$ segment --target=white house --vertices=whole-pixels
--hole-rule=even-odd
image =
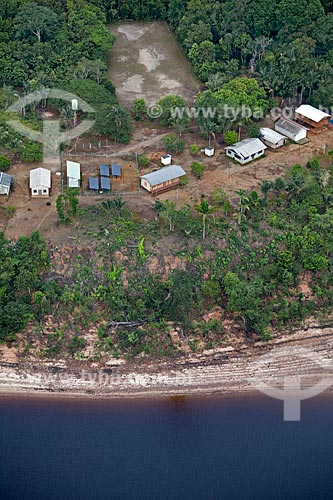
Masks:
[[[287,141],[287,137],[269,128],[260,128],[260,138],[264,144],[265,144],[272,149],[276,149],[284,145],[285,145],[286,141]]]
[[[238,142],[232,145],[225,148],[226,155],[242,164],[245,164],[258,158],[265,154],[263,153],[267,147],[260,139],[256,138],[249,138]]]
[[[177,186],[181,183],[181,178],[187,174],[180,166],[176,165],[170,165],[162,168],[158,170],[144,175],[140,177],[141,181],[141,186],[145,188],[148,191],[153,194],[171,189]]]
[[[0,195],[9,195],[10,190],[13,182],[13,179],[11,175],[1,172],[0,173]]]
[[[306,138],[308,129],[305,127],[289,119],[281,117],[275,124],[275,130],[296,142]]]
[[[74,162],[68,160],[66,161],[67,175],[67,183],[68,187],[71,187],[76,188],[80,187],[81,174],[80,167],[80,163]]]
[[[51,171],[47,169],[39,167],[30,171],[30,183],[31,195],[34,197],[38,196],[42,196],[46,197],[49,196],[49,192],[51,187]]]
[[[172,156],[170,154],[166,154],[162,156],[161,157],[161,163],[165,166],[166,166],[171,164]]]

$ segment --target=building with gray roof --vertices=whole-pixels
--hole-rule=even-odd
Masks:
[[[141,186],[143,187],[148,191],[153,194],[171,189],[177,186],[181,183],[181,178],[187,174],[180,165],[171,165],[162,168],[158,170],[141,176],[140,178],[141,182]]]

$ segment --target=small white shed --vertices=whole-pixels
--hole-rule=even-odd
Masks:
[[[161,163],[165,166],[166,166],[171,164],[172,156],[170,154],[166,154],[161,157]]]
[[[209,146],[210,147],[205,147],[204,152],[206,156],[210,157],[214,155],[214,148]]]
[[[75,162],[67,160],[66,162],[67,174],[67,183],[68,187],[79,188],[80,186],[81,174],[80,167],[80,163]]]
[[[39,196],[48,197],[50,192],[51,184],[51,171],[44,168],[40,167],[30,171],[30,182],[31,196],[35,197]]]
[[[13,181],[13,179],[11,175],[1,172],[0,173],[0,195],[9,195],[10,191]]]
[[[296,142],[306,138],[308,129],[305,127],[289,119],[281,117],[275,124],[275,130]]]

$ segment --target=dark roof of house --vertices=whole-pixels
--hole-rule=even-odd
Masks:
[[[187,174],[180,166],[176,165],[170,165],[172,166],[167,166],[160,169],[156,171],[141,176],[141,178],[147,180],[151,186],[155,186],[164,182],[178,178]]]
[[[121,168],[119,164],[112,164],[112,175],[115,176],[119,176],[120,178],[121,174]]]
[[[11,175],[1,172],[0,173],[0,185],[7,187],[11,187],[12,181],[13,183],[13,178]]]
[[[99,185],[98,178],[90,177],[89,178],[89,188],[93,190],[97,190],[99,189]]]
[[[106,176],[107,178],[110,174],[110,172],[109,165],[104,164],[100,164],[100,175],[102,176]]]
[[[101,189],[104,190],[111,190],[111,186],[110,179],[109,177],[103,177],[103,175],[100,179],[101,183]]]

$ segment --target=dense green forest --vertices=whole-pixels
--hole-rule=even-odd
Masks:
[[[322,315],[326,325],[333,303],[333,167],[322,169],[317,159],[313,157],[305,168],[297,165],[289,169],[285,178],[261,182],[261,193],[238,191],[232,203],[220,188],[216,188],[209,199],[203,196],[198,205],[177,207],[169,201],[157,201],[151,210],[150,222],[142,219],[120,199],[106,200],[97,205],[76,210],[76,238],[83,243],[64,260],[50,261],[45,245],[37,233],[19,239],[17,243],[8,242],[2,235],[0,242],[2,269],[0,280],[0,331],[2,340],[10,340],[30,321],[30,335],[26,340],[28,347],[43,339],[41,357],[78,353],[85,344],[84,333],[93,326],[98,328],[97,352],[106,351],[115,356],[144,353],[157,356],[176,354],[182,350],[170,340],[168,333],[170,324],[178,328],[184,338],[191,338],[190,347],[195,350],[199,344],[210,348],[225,342],[224,320],[232,320],[234,332],[244,332],[251,338],[271,338],[272,334],[298,324],[311,314]],[[203,321],[203,315],[217,307],[222,311],[220,318]],[[44,337],[44,316],[52,314],[52,333]],[[165,259],[178,262],[176,268],[165,274],[163,270]],[[155,271],[149,267],[152,258],[159,262]],[[115,329],[109,322],[120,322]]]
[[[198,95],[197,106],[254,103],[248,96],[258,91],[254,87],[257,83],[262,92],[261,99],[268,99],[261,109],[284,103],[297,104],[302,101],[331,108],[333,104],[333,5],[332,1],[308,0],[245,0],[208,1],[204,0],[122,0],[118,1],[102,0],[56,0],[51,4],[45,0],[30,1],[22,0],[9,0],[0,4],[0,110],[5,110],[18,97],[44,87],[55,87],[75,92],[90,103],[97,112],[96,133],[109,135],[122,142],[128,142],[131,130],[130,113],[118,105],[112,83],[108,81],[106,55],[114,43],[114,37],[107,28],[108,23],[124,20],[165,20],[170,24],[199,78],[207,85],[206,90]],[[8,130],[2,113],[0,117],[1,136],[0,145],[21,156],[25,162],[41,158],[41,150],[38,144],[29,143]],[[232,124],[214,120],[199,119],[198,123],[204,136],[216,131],[226,131]],[[38,125],[35,106],[23,109],[24,118]],[[63,104],[58,106],[65,126],[71,118],[70,109]],[[188,123],[185,119],[175,126],[180,133]],[[251,82],[244,84],[244,76],[251,76]]]

